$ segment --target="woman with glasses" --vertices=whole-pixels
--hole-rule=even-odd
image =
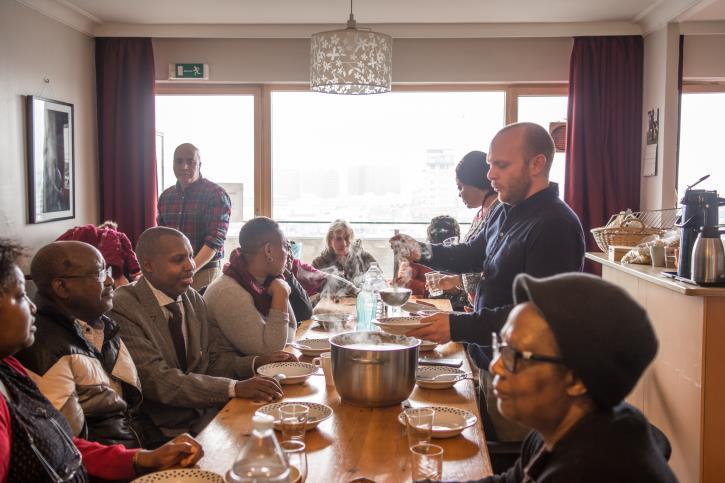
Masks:
[[[239,234],[239,246],[231,253],[230,260],[223,269],[223,275],[214,280],[207,288],[204,294],[209,317],[217,323],[226,337],[238,352],[245,355],[263,355],[282,350],[286,343],[293,341],[296,325],[295,315],[290,305],[290,288],[283,276],[288,258],[288,246],[286,238],[276,222],[266,217],[257,217],[243,224]]]
[[[12,355],[33,344],[35,336],[34,318],[37,309],[26,295],[24,277],[15,261],[23,254],[20,247],[4,239],[0,239],[0,394],[0,481],[17,482],[87,482],[90,477],[109,480],[129,480],[141,473],[173,466],[192,466],[203,454],[200,445],[188,435],[182,435],[154,451],[127,449],[120,445],[108,446],[72,437],[70,427],[65,419],[41,393],[28,376],[24,368]]]

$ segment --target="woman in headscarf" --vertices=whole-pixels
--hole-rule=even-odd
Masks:
[[[462,242],[466,243],[474,239],[483,229],[487,222],[489,215],[498,202],[498,197],[487,177],[489,167],[486,161],[486,153],[479,151],[471,151],[464,156],[456,167],[455,172],[459,196],[467,208],[478,208],[478,211],[472,222],[468,232],[464,236]],[[471,304],[475,295],[477,286],[481,278],[481,273],[468,273],[466,274],[452,275],[442,278],[438,285],[444,290],[449,291],[457,287],[466,293]]]

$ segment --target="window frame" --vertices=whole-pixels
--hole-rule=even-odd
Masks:
[[[213,84],[193,82],[175,83],[160,80],[156,85],[155,95],[252,95],[254,99],[254,216],[272,216],[272,176],[271,97],[274,92],[309,92],[309,83],[263,84]],[[392,92],[472,92],[503,91],[505,96],[503,118],[504,124],[516,123],[518,116],[518,98],[524,96],[555,96],[568,95],[568,83],[546,84],[520,84],[440,83],[424,84],[404,83],[392,85]]]

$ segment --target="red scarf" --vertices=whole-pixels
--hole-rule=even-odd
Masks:
[[[223,273],[232,278],[237,282],[252,296],[255,307],[264,317],[268,316],[271,307],[272,297],[267,292],[267,286],[258,284],[254,276],[249,272],[247,264],[242,255],[240,248],[236,248],[231,254],[229,263],[226,263],[223,268]]]

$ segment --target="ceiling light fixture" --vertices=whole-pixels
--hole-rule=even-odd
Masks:
[[[316,33],[311,36],[310,86],[313,91],[327,93],[355,95],[360,94],[373,94],[389,92],[391,88],[392,66],[392,37],[366,29],[357,29],[350,0],[350,15],[345,29]]]

